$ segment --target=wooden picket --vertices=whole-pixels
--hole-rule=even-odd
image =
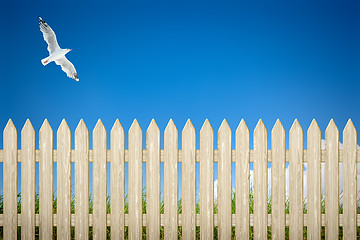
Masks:
[[[173,121],[174,120],[170,120],[165,130],[164,137],[164,149],[165,153],[164,168],[164,219],[165,217],[164,226],[164,235],[165,239],[178,239],[178,132]]]
[[[307,159],[307,182],[312,184],[307,184],[307,214],[308,222],[307,227],[308,239],[313,240],[317,239],[321,239],[321,132],[317,122],[313,120],[308,130],[307,135]]]
[[[88,239],[89,213],[89,148],[89,139],[88,130],[82,118],[75,131],[75,239]]]
[[[267,199],[268,195],[267,188],[268,187],[267,182],[267,131],[262,120],[260,119],[254,131],[254,225],[254,239],[263,239],[267,238],[267,228],[268,224],[267,209]]]
[[[325,132],[326,149],[325,168],[325,237],[328,239],[339,239],[339,215],[338,217],[339,209],[339,164],[338,160],[339,140],[339,132],[333,120],[331,120]]]
[[[249,200],[250,184],[249,180],[250,176],[250,136],[248,128],[244,120],[242,119],[236,131],[236,191],[235,190],[236,196],[236,237],[238,240],[243,239],[249,239],[250,221],[249,205],[250,199]]]
[[[231,204],[232,190],[231,151],[231,130],[226,120],[224,120],[221,125],[218,132],[218,146],[219,152],[218,175],[218,219],[219,235],[219,239],[231,239],[231,211],[232,213]]]
[[[39,234],[40,238],[45,240],[52,239],[53,231],[53,220],[52,216],[53,202],[53,163],[52,159],[53,143],[53,132],[47,120],[45,120],[40,130],[39,137],[40,160],[39,163],[39,217],[40,221],[39,226]]]
[[[129,239],[140,239],[142,235],[142,228],[143,224],[142,217],[142,132],[138,123],[136,119],[135,119],[129,130],[129,180],[129,186],[131,186],[131,190],[129,192]]]
[[[63,120],[57,132],[57,197],[57,213],[58,219],[62,220],[57,222],[57,233],[58,239],[62,239],[69,240],[71,239],[71,178],[71,133],[69,128],[65,120]]]
[[[160,131],[154,119],[151,122],[146,134],[146,148],[148,152],[148,160],[146,166],[146,179],[147,189],[146,193],[147,207],[146,205],[147,220],[146,225],[147,235],[149,239],[160,239],[160,224],[161,220],[160,215]]]
[[[272,235],[272,239],[285,239],[285,183],[286,185],[285,178],[285,131],[279,119],[278,118],[271,133],[272,159],[273,159],[271,167],[271,197],[272,205],[271,209]]]
[[[3,135],[4,160],[3,167],[3,185],[4,187],[3,192],[4,210],[3,208],[4,222],[3,224],[4,228],[4,233],[3,235],[4,239],[17,239],[17,228],[18,224],[17,209],[17,132],[12,120],[9,120],[5,128]]]
[[[35,239],[35,132],[30,120],[27,120],[21,132],[21,151],[22,155],[21,170],[21,232],[21,239]]]
[[[106,239],[106,217],[107,207],[106,203],[107,187],[107,174],[106,151],[106,131],[104,126],[101,120],[99,120],[96,125],[93,132],[93,153],[94,157],[93,162],[93,239]]]
[[[206,119],[201,129],[200,134],[200,207],[200,235],[202,240],[213,239],[214,215],[214,133],[209,121]]]
[[[349,120],[343,132],[343,147],[344,151],[343,168],[343,212],[344,220],[343,224],[344,238],[347,239],[356,239],[356,229],[357,197],[357,177],[356,154],[356,141],[357,139],[356,130],[351,120]]]
[[[111,216],[110,220],[111,230],[111,234],[112,238],[117,239],[124,239],[125,233],[124,227],[125,225],[125,208],[124,204],[125,192],[125,156],[124,135],[124,131],[122,126],[119,120],[117,119],[111,131],[111,140],[110,138],[111,145],[110,150],[111,148],[110,162],[111,166],[110,170],[111,180],[111,188],[110,192],[111,196]]]
[[[303,231],[303,132],[301,126],[296,118],[290,130],[289,137],[289,153],[290,157],[289,164],[289,191],[290,213],[290,217],[289,232],[290,238],[295,239],[302,235]]]
[[[35,227],[39,225],[39,239],[53,239],[70,239],[75,226],[75,239],[88,239],[90,226],[93,239],[105,239],[109,237],[107,229],[110,225],[110,237],[116,239],[141,239],[145,233],[148,239],[178,239],[179,235],[184,239],[213,239],[216,232],[218,239],[250,239],[266,239],[303,238],[305,233],[307,239],[321,239],[323,233],[326,239],[338,239],[341,234],[345,240],[359,238],[357,229],[360,225],[357,200],[357,165],[360,161],[360,151],[357,144],[357,133],[353,123],[350,119],[343,130],[343,149],[339,149],[339,130],[332,119],[325,130],[325,149],[321,150],[321,130],[314,119],[307,131],[307,146],[304,151],[303,132],[299,122],[295,120],[289,132],[289,150],[285,149],[286,143],[284,127],[278,119],[271,132],[271,149],[268,149],[268,132],[260,119],[253,133],[253,151],[250,147],[250,134],[246,122],[242,119],[235,132],[235,149],[232,151],[232,131],[225,119],[218,130],[218,149],[214,149],[214,132],[209,121],[205,121],[200,131],[200,149],[196,151],[196,130],[189,119],[182,130],[182,143],[179,151],[178,130],[171,119],[164,131],[164,150],[160,149],[161,143],[160,130],[153,119],[146,132],[146,148],[143,150],[143,133],[138,122],[134,120],[128,133],[128,150],[125,149],[125,133],[118,119],[110,131],[110,149],[107,150],[107,133],[104,125],[100,119],[92,132],[93,149],[89,149],[89,133],[84,121],[80,120],[75,132],[75,148],[71,150],[71,133],[66,121],[62,121],[57,131],[57,148],[53,149],[53,131],[48,121],[44,121],[39,132],[39,150],[35,150],[35,131],[29,119],[21,130],[21,149],[17,150],[17,130],[10,119],[3,132],[3,148],[0,152],[0,160],[3,164],[3,213],[0,218],[4,239],[17,239],[20,225],[22,239],[35,239]],[[325,214],[321,214],[321,162],[325,162]],[[35,162],[39,162],[39,214],[35,213]],[[53,162],[57,163],[57,203],[55,213],[53,203]],[[75,214],[71,214],[72,203],[71,192],[71,175],[72,161],[75,169]],[[21,213],[18,213],[17,193],[18,163],[21,163]],[[289,214],[285,213],[286,205],[286,163],[289,163]],[[218,198],[214,199],[214,162],[218,162]],[[339,199],[339,162],[343,164],[343,182],[342,203]],[[107,213],[107,170],[110,162],[110,214]],[[303,196],[304,167],[302,163],[306,163],[307,193],[305,207]],[[89,179],[93,187],[92,194],[93,212],[89,214]],[[143,162],[146,162],[146,200],[143,194]],[[129,179],[128,200],[125,202],[125,179]],[[232,177],[235,177],[235,206],[233,206]],[[163,210],[160,184],[164,182]],[[161,162],[164,162],[164,178],[161,180]],[[199,172],[200,186],[196,190],[196,176]],[[178,176],[178,164],[182,163],[182,174]],[[232,176],[232,163],[235,163],[236,176]],[[92,161],[93,173],[89,177],[89,165]],[[271,183],[267,181],[271,162]],[[253,170],[253,185],[248,181]],[[253,212],[248,211],[253,197]],[[128,162],[128,174],[125,174],[125,162]],[[182,185],[181,195],[178,190],[179,180]],[[268,194],[268,184],[271,184],[271,195]],[[195,201],[199,190],[199,204]],[[219,211],[214,215],[215,205]],[[255,163],[252,170],[249,162]],[[147,203],[144,214],[143,203]],[[197,214],[197,203],[201,211]],[[200,163],[198,170],[196,162]],[[288,225],[289,233],[285,230]]]
[[[182,152],[183,156],[182,167],[182,216],[182,237],[185,239],[195,239],[196,235],[196,225],[195,221],[196,215],[196,164],[195,160],[196,142],[195,130],[189,118],[186,124],[182,133]]]

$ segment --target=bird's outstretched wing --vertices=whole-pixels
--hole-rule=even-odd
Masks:
[[[44,40],[47,42],[48,46],[47,50],[48,50],[50,54],[60,49],[60,48],[57,42],[56,36],[54,32],[48,24],[40,17],[39,18],[40,29],[43,34]]]
[[[61,58],[56,60],[55,62],[56,64],[61,66],[62,70],[66,73],[68,77],[73,79],[77,81],[79,81],[79,79],[77,73],[73,64],[72,64],[65,56]]]

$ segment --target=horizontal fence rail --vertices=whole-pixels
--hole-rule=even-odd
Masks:
[[[93,149],[89,149],[89,131],[82,119],[75,130],[75,149],[71,149],[71,132],[64,119],[56,132],[57,146],[53,146],[53,132],[48,121],[44,121],[39,133],[39,149],[35,149],[35,131],[28,119],[21,132],[21,149],[17,149],[17,130],[10,119],[3,132],[3,148],[0,152],[0,161],[3,165],[3,211],[0,215],[0,228],[4,239],[35,239],[35,234],[39,234],[39,239],[70,239],[72,234],[77,239],[89,239],[89,230],[93,239],[105,239],[110,236],[114,239],[138,239],[144,237],[152,239],[176,239],[180,236],[185,239],[228,239],[232,238],[241,239],[264,239],[270,236],[274,239],[294,238],[325,239],[352,239],[359,238],[360,214],[357,190],[357,165],[360,161],[360,150],[357,144],[357,132],[351,120],[344,126],[342,148],[339,143],[339,131],[332,119],[325,132],[325,145],[323,149],[320,129],[314,119],[307,131],[307,146],[303,145],[304,135],[299,122],[295,120],[289,132],[289,149],[285,149],[285,130],[278,119],[270,134],[260,119],[253,133],[254,148],[250,149],[250,133],[245,121],[241,121],[235,133],[235,149],[232,149],[232,132],[227,122],[223,121],[218,131],[218,139],[214,142],[214,131],[207,119],[200,131],[200,149],[196,149],[196,131],[189,119],[183,130],[179,133],[173,121],[169,121],[164,133],[164,149],[160,149],[160,130],[153,119],[146,133],[146,145],[143,150],[142,130],[135,119],[129,130],[128,149],[125,149],[125,133],[118,119],[110,132],[110,149],[107,149],[107,132],[102,122],[98,121],[92,133]],[[53,204],[53,162],[57,163],[57,191],[56,210]],[[39,162],[39,191],[37,199],[35,192],[35,162]],[[214,200],[214,163],[217,163],[218,183],[217,194]],[[19,161],[21,165],[21,196],[18,200],[17,186]],[[110,165],[110,204],[107,198],[107,169]],[[304,197],[304,163],[306,163],[307,180],[306,205]],[[339,167],[342,163],[343,191],[339,193]],[[75,167],[75,187],[71,188],[71,162]],[[92,204],[89,208],[89,181],[93,181]],[[143,166],[146,162],[146,193],[143,192]],[[289,169],[289,192],[286,193],[286,165]],[[164,179],[160,178],[160,162],[164,162]],[[179,203],[178,181],[182,181],[182,195]],[[161,199],[160,181],[164,182],[164,199]],[[128,198],[125,197],[125,179],[129,182]],[[182,163],[182,176],[178,176],[178,163]],[[89,176],[89,162],[93,164],[93,174]],[[196,187],[196,174],[200,179],[198,193]],[[39,213],[35,212],[35,201],[39,202]],[[268,149],[268,133],[271,137],[271,149]],[[178,141],[178,135],[182,134],[181,150]],[[325,192],[322,196],[321,187],[324,179]],[[253,181],[250,185],[250,171],[253,171]],[[125,174],[125,161],[128,165],[128,174]],[[232,185],[233,177],[236,181],[235,191]],[[323,167],[326,179],[321,178]],[[18,210],[20,198],[21,214]],[[195,197],[199,192],[199,202]],[[232,170],[235,165],[235,176]],[[271,192],[267,191],[271,184]],[[52,227],[56,227],[55,235]]]
[[[142,151],[142,162],[148,162],[149,157],[148,154],[148,150],[144,149]],[[303,161],[304,163],[308,162],[309,151],[304,149],[303,154]],[[216,148],[213,152],[214,157],[212,162],[218,162],[219,156],[219,152]],[[57,163],[58,152],[55,148],[52,155],[52,161]],[[270,164],[272,161],[272,150],[268,149],[267,152],[267,160]],[[325,162],[326,150],[320,150],[321,157],[320,161],[323,163]],[[254,152],[251,148],[249,151],[249,162],[254,162]],[[231,150],[231,160],[234,164],[236,161],[236,150]],[[179,163],[183,162],[183,156],[182,151],[180,148],[178,151],[178,161]],[[160,162],[165,162],[165,155],[164,150],[160,150],[159,154],[160,156]],[[75,150],[70,150],[70,162],[75,162]],[[111,150],[106,150],[106,161],[111,163]],[[195,161],[200,163],[200,150],[195,150]],[[339,148],[339,153],[338,158],[340,163],[343,162],[343,150]],[[35,149],[35,162],[39,162],[40,156],[40,151]],[[289,150],[285,149],[285,162],[290,162]],[[126,148],[124,151],[124,162],[129,162],[128,151]],[[360,149],[356,149],[356,162],[360,162]],[[17,162],[21,162],[22,157],[21,156],[21,150],[17,150]],[[93,162],[93,150],[89,149],[89,162]],[[4,150],[0,150],[0,162],[4,162]]]

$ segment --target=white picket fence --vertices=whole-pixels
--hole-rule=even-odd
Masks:
[[[231,239],[234,226],[237,239],[249,239],[252,226],[254,239],[266,239],[270,225],[272,239],[285,239],[285,227],[289,226],[289,238],[294,239],[303,238],[303,227],[307,225],[307,239],[321,239],[321,227],[325,226],[325,239],[338,239],[340,225],[344,239],[356,239],[359,224],[357,210],[357,164],[360,160],[360,152],[357,148],[357,133],[350,119],[343,132],[343,149],[339,149],[339,131],[332,119],[325,132],[326,148],[321,151],[321,131],[314,119],[307,132],[307,146],[305,151],[303,144],[303,131],[298,121],[294,121],[289,133],[289,149],[285,150],[285,132],[281,122],[277,121],[271,132],[271,150],[268,150],[267,131],[262,121],[258,122],[253,135],[253,149],[250,149],[250,134],[245,122],[241,121],[235,133],[235,149],[232,149],[232,132],[225,119],[218,130],[218,147],[214,150],[214,132],[207,119],[200,131],[200,149],[196,150],[196,131],[189,119],[182,132],[182,150],[178,146],[178,130],[171,119],[164,132],[164,149],[160,150],[160,131],[155,121],[152,121],[146,132],[146,149],[143,149],[142,131],[137,121],[134,121],[128,133],[128,149],[125,149],[124,131],[119,121],[116,121],[110,133],[110,151],[107,148],[105,128],[100,119],[93,130],[93,150],[89,149],[89,132],[82,119],[75,130],[75,149],[71,150],[71,132],[64,119],[57,132],[57,147],[53,148],[53,132],[46,119],[39,132],[39,150],[35,150],[35,131],[28,119],[21,132],[21,149],[17,150],[17,130],[10,119],[3,133],[3,148],[0,152],[0,160],[3,164],[3,212],[0,216],[0,224],[3,228],[4,239],[17,239],[17,227],[21,225],[21,239],[35,239],[35,226],[39,226],[40,239],[53,239],[53,226],[57,226],[57,239],[70,239],[71,227],[75,226],[75,239],[88,239],[89,226],[92,226],[93,239],[106,239],[107,226],[111,227],[111,239],[124,239],[124,226],[128,226],[128,239],[142,239],[142,227],[146,225],[146,236],[150,239],[160,239],[160,226],[164,226],[164,239],[178,239],[178,227],[182,226],[182,239],[196,239],[196,226],[200,226],[200,239],[214,239],[214,226],[217,226],[219,239]],[[110,162],[111,180],[111,214],[106,214],[107,162]],[[250,162],[254,162],[254,213],[249,212],[250,172]],[[290,214],[285,213],[285,162],[289,162],[289,198]],[[35,214],[35,162],[39,162],[39,214]],[[53,162],[57,162],[57,213],[53,215]],[[71,162],[75,162],[75,214],[71,214]],[[142,163],[146,161],[146,214],[142,214]],[[160,214],[160,162],[164,162],[164,214]],[[182,214],[178,214],[178,162],[182,162]],[[200,214],[196,214],[196,162],[200,162]],[[214,215],[214,162],[218,162],[218,213]],[[321,214],[321,162],[325,162],[325,214]],[[343,213],[339,215],[339,162],[343,162]],[[17,162],[21,162],[21,214],[17,213]],[[89,161],[93,164],[93,213],[89,215]],[[307,213],[303,214],[303,165],[307,162]],[[268,211],[268,162],[271,162],[271,215]],[[232,177],[236,178],[236,213],[232,215]],[[125,177],[128,178],[128,215],[124,211]],[[232,176],[232,162],[236,165],[236,175]],[[125,176],[125,162],[128,162],[128,176]]]

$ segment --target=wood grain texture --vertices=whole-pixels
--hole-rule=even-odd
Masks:
[[[231,130],[226,120],[224,119],[219,129],[218,134],[219,164],[218,162],[218,210],[219,220],[218,224],[219,232],[219,239],[231,239],[231,213],[232,189],[231,152]]]
[[[321,163],[325,163],[326,154],[326,150],[322,148],[321,153]],[[219,158],[219,153],[218,149],[214,149],[214,163],[217,163]],[[143,149],[143,160],[142,158],[143,163],[147,162],[148,156],[148,151],[145,149]],[[160,162],[164,162],[165,156],[165,152],[162,148],[160,151]],[[236,161],[236,151],[234,148],[232,151],[232,158],[231,160],[234,164]],[[303,163],[307,163],[308,154],[307,153],[307,149],[303,149],[304,156]],[[71,150],[70,157],[71,162],[75,162],[75,150]],[[195,156],[196,162],[200,162],[200,150],[196,150]],[[339,148],[339,162],[342,163],[343,161],[343,150]],[[250,148],[250,163],[254,161],[254,150]],[[268,155],[267,160],[270,164],[272,162],[271,149],[268,149]],[[39,162],[39,156],[40,154],[38,148],[35,152],[35,162]],[[53,151],[53,162],[57,162],[57,151],[55,148]],[[89,162],[93,162],[93,151],[91,148],[89,151]],[[360,149],[357,149],[356,153],[357,157],[356,158],[357,163],[360,163]],[[4,161],[4,150],[0,150],[0,163]],[[21,148],[17,152],[17,161],[21,163]],[[181,149],[177,151],[179,152],[178,162],[181,163],[182,161],[182,151]],[[126,148],[125,152],[124,161],[128,163],[128,151]],[[285,151],[286,158],[286,162],[289,162],[289,151],[287,148]],[[111,162],[110,158],[111,150],[107,150],[107,162]]]
[[[326,151],[325,174],[325,235],[326,239],[339,239],[339,215],[338,217],[339,209],[339,164],[338,160],[339,138],[339,133],[334,121],[331,120],[325,132],[325,147]]]
[[[308,155],[307,168],[307,183],[312,183],[307,185],[307,214],[308,222],[307,227],[308,239],[314,240],[321,239],[321,132],[317,122],[313,120],[307,132],[307,150]]]
[[[289,232],[290,238],[294,239],[299,237],[303,235],[303,132],[301,126],[296,118],[290,130],[289,137],[289,151],[290,155],[289,172],[289,194],[290,216]]]
[[[164,215],[165,219],[164,228],[164,235],[165,239],[178,239],[178,132],[174,123],[171,118],[165,130],[164,137],[164,149],[165,153],[164,172]]]
[[[250,179],[250,168],[249,164],[250,158],[250,137],[249,130],[244,120],[242,119],[236,131],[236,192],[235,190],[236,196],[236,239],[240,240],[243,239],[249,239],[250,220],[249,205]]]
[[[35,239],[35,132],[30,120],[27,120],[22,130],[21,136],[22,161],[21,166],[21,239]]]
[[[110,218],[111,228],[111,234],[112,238],[117,239],[124,239],[125,229],[124,230],[125,222],[125,215],[124,204],[125,194],[124,196],[125,188],[125,169],[124,160],[125,156],[124,135],[124,131],[122,126],[119,120],[117,119],[114,124],[111,131],[110,141],[111,147],[111,153],[110,157],[111,165],[110,169],[111,183],[110,187],[111,195],[111,214]]]
[[[212,128],[208,120],[206,119],[201,129],[200,134],[200,237],[202,240],[213,239],[214,213],[214,161],[213,163],[214,155],[214,133]]]
[[[140,127],[136,119],[135,119],[132,124],[129,131],[129,163],[128,167],[129,171],[129,239],[141,239],[142,235],[142,177],[142,132]]]
[[[46,118],[40,130],[39,137],[40,160],[39,165],[39,215],[40,219],[39,230],[39,238],[45,240],[52,239],[53,235],[53,220],[52,216],[53,206],[53,163],[52,159],[53,143],[53,132],[49,123]]]
[[[57,149],[58,153],[57,170],[57,216],[59,220],[57,224],[57,233],[58,239],[70,240],[71,234],[71,164],[70,160],[71,142],[71,133],[69,128],[64,118],[61,123],[59,128],[57,132]]]
[[[271,143],[272,151],[271,151],[273,162],[272,160],[271,167],[271,212],[272,222],[271,233],[272,239],[285,239],[285,131],[279,119],[278,119],[275,124],[272,130],[271,135]]]
[[[343,149],[344,153],[343,166],[343,217],[344,221],[343,224],[343,233],[344,239],[356,239],[357,235],[357,226],[356,222],[357,206],[357,169],[356,158],[357,136],[356,130],[350,118],[349,119],[343,132]]]
[[[267,131],[262,120],[260,119],[254,131],[254,240],[267,238],[267,202],[267,139]]]
[[[106,150],[106,131],[104,126],[101,120],[99,119],[93,131],[93,149],[94,153],[93,166],[93,213],[94,220],[93,225],[93,239],[106,239],[106,217],[107,205],[106,201],[107,195],[107,173]]]
[[[4,160],[3,167],[3,199],[4,203],[3,208],[3,212],[4,222],[3,220],[4,231],[3,235],[4,239],[17,239],[17,228],[18,224],[17,207],[17,131],[11,119],[10,119],[7,124],[4,130],[3,135]]]
[[[147,206],[146,212],[147,214],[146,223],[147,239],[160,239],[160,175],[160,131],[154,119],[153,119],[150,124],[147,130],[146,135],[146,148],[148,152],[149,157],[146,166],[146,180],[147,188],[146,194]]]
[[[75,131],[75,238],[88,240],[89,214],[89,164],[88,160],[89,142],[89,135],[88,130],[83,120],[81,119]]]
[[[196,136],[195,129],[192,124],[190,120],[188,120],[182,132],[182,151],[183,155],[182,170],[182,218],[183,222],[182,227],[182,238],[187,239],[196,239],[196,225],[195,221],[196,213],[196,164],[195,160],[196,142]]]
[[[75,239],[88,239],[89,226],[93,229],[93,239],[106,239],[106,226],[111,226],[111,237],[124,240],[125,226],[129,226],[129,239],[140,239],[145,225],[148,239],[160,239],[160,227],[164,226],[165,239],[178,239],[179,228],[183,239],[196,239],[196,226],[200,226],[200,239],[214,239],[214,226],[218,226],[219,239],[231,239],[231,228],[235,227],[236,239],[249,239],[249,226],[254,226],[254,239],[265,239],[271,226],[271,239],[284,239],[285,226],[289,226],[291,239],[303,238],[303,226],[307,227],[307,239],[321,239],[321,226],[325,226],[325,239],[339,239],[339,225],[343,230],[342,235],[344,239],[354,239],[360,222],[360,214],[357,214],[357,164],[360,160],[360,152],[357,148],[357,134],[353,122],[349,120],[343,132],[343,149],[339,149],[339,131],[332,119],[325,132],[326,148],[321,150],[321,130],[314,119],[307,132],[307,149],[303,150],[303,133],[299,122],[295,120],[289,134],[289,150],[285,150],[285,132],[280,120],[276,122],[271,134],[271,150],[267,150],[267,132],[262,120],[257,125],[254,132],[254,150],[250,150],[250,133],[243,119],[235,132],[235,150],[231,149],[231,129],[225,120],[218,131],[218,149],[214,151],[214,133],[207,119],[200,132],[200,149],[196,151],[196,130],[189,119],[182,132],[182,149],[178,150],[178,133],[175,125],[171,119],[164,133],[164,150],[160,149],[160,130],[153,119],[146,133],[146,149],[142,149],[142,133],[136,119],[129,131],[129,150],[125,150],[124,130],[117,119],[111,131],[111,150],[106,149],[106,131],[100,119],[93,131],[93,149],[89,150],[89,133],[82,119],[75,131],[75,149],[71,150],[71,132],[64,119],[57,132],[57,149],[53,150],[53,133],[49,123],[45,120],[39,132],[39,149],[35,150],[35,131],[28,119],[21,132],[21,149],[17,150],[17,131],[10,119],[3,133],[4,149],[0,151],[0,160],[3,164],[4,174],[4,213],[0,215],[0,226],[4,226],[4,239],[16,239],[18,225],[22,228],[21,237],[25,239],[52,239],[52,229],[56,225],[58,239],[71,239],[71,227],[75,227]],[[285,214],[285,162],[289,162],[290,200],[290,214]],[[250,161],[254,161],[254,215],[249,213]],[[111,214],[106,214],[107,162],[111,162]],[[125,164],[126,160],[129,164],[129,214],[124,214]],[[57,212],[52,214],[53,174],[53,162],[57,162]],[[89,215],[89,161],[93,162],[93,213]],[[35,162],[39,162],[39,214],[35,214]],[[75,162],[75,214],[71,214],[71,162]],[[164,214],[160,214],[160,162],[164,162]],[[196,214],[196,162],[200,162],[200,214]],[[214,162],[218,162],[218,213],[214,215]],[[303,214],[303,162],[307,162],[307,214]],[[325,214],[321,214],[321,162],[325,162]],[[343,163],[343,214],[339,214],[339,162]],[[232,162],[236,163],[236,213],[232,214]],[[17,215],[17,166],[21,161],[21,213]],[[146,195],[147,205],[146,214],[142,213],[143,188],[142,183],[142,170],[146,161]],[[271,180],[271,214],[268,213],[268,164],[272,163]],[[182,214],[178,214],[178,185],[182,180]],[[178,176],[178,162],[182,161],[182,176]],[[35,236],[35,226],[39,226],[39,236]]]

